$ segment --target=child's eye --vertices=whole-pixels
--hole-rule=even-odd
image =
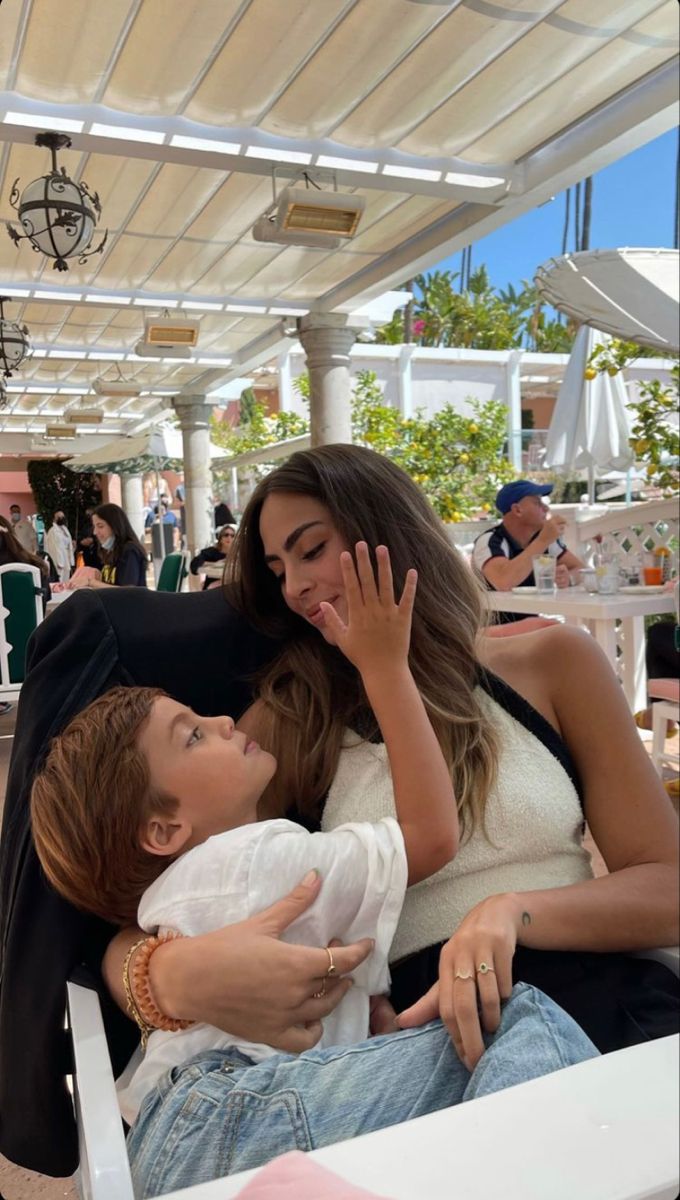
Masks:
[[[198,726],[192,730],[187,742],[187,746],[190,746],[202,740],[202,734]]]

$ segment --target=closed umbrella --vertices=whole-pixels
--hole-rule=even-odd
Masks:
[[[634,465],[634,456],[630,443],[630,430],[626,408],[627,395],[621,372],[611,377],[607,372],[599,373],[591,381],[585,378],[586,367],[596,344],[606,345],[610,338],[584,324],[578,331],[559,393],[548,433],[544,465],[563,471],[587,470],[589,501],[594,499],[594,479],[597,471],[628,470]]]

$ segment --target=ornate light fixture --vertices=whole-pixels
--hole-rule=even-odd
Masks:
[[[0,296],[0,373],[6,378],[10,378],[12,372],[19,367],[30,350],[29,333],[28,329],[25,325],[21,326],[17,322],[6,319],[4,313],[4,303],[10,298]]]
[[[14,182],[10,196],[10,204],[17,211],[23,231],[21,235],[11,223],[6,224],[9,235],[15,243],[27,238],[35,250],[55,259],[53,268],[62,271],[68,270],[66,259],[77,256],[79,264],[83,264],[91,255],[102,251],[108,237],[108,229],[99,244],[92,249],[92,243],[101,209],[98,193],[92,194],[85,183],[76,184],[67,174],[64,168],[57,168],[56,150],[71,147],[71,139],[64,134],[45,132],[37,135],[34,142],[37,146],[49,148],[52,156],[52,168],[49,173],[29,183],[21,194],[18,189],[18,177]]]
[[[4,409],[8,406],[9,400],[9,396],[3,379],[0,378],[0,410]]]

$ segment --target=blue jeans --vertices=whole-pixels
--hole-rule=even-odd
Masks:
[[[136,1198],[141,1200],[262,1165],[278,1155],[294,1149],[307,1151],[380,1129],[514,1085],[596,1056],[597,1050],[575,1022],[549,998],[528,984],[517,984],[503,1009],[499,1031],[486,1038],[487,1050],[471,1075],[460,1061],[440,1020],[419,1028],[378,1037],[350,1046],[313,1050],[297,1056],[280,1054],[255,1065],[237,1050],[224,1049],[204,1053],[171,1070],[145,1100],[127,1139]]]

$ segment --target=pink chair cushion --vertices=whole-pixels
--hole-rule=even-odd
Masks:
[[[680,680],[668,678],[657,678],[648,681],[648,694],[650,699],[656,699],[680,702]]]

